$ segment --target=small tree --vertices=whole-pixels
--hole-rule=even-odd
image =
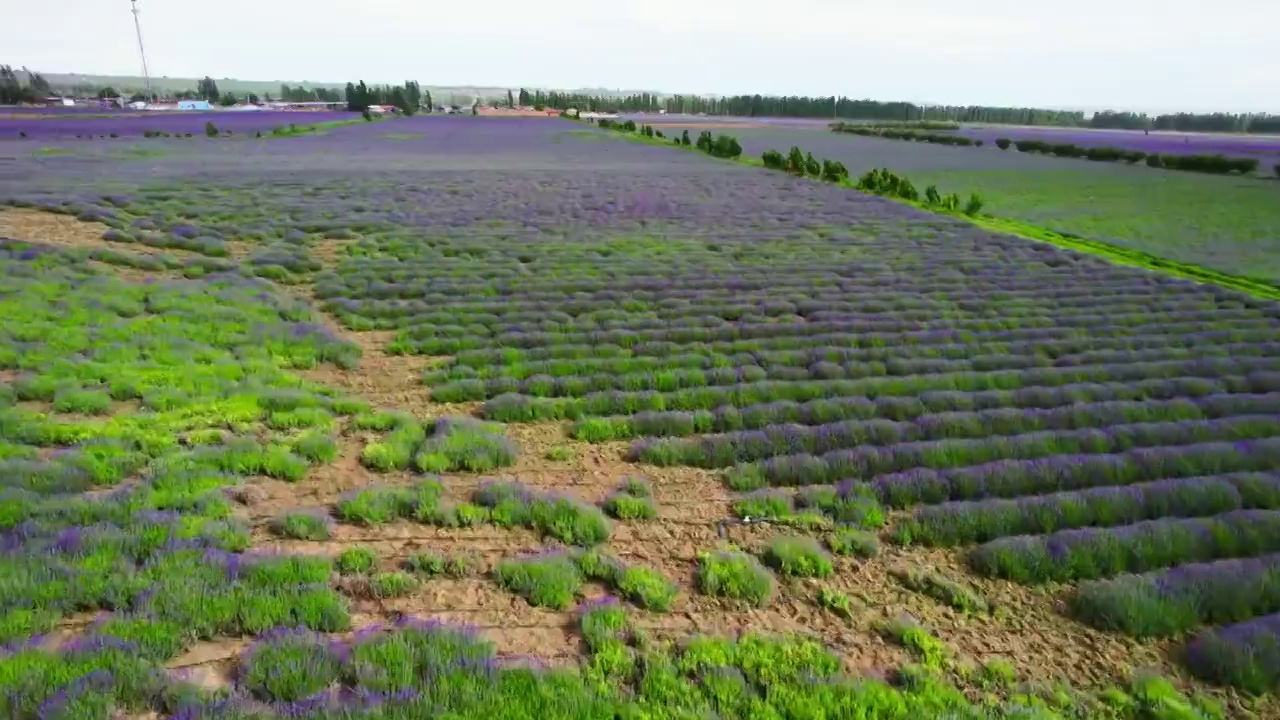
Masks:
[[[974,217],[980,213],[984,205],[984,201],[980,194],[974,192],[970,197],[964,208],[964,212],[967,216]]]
[[[219,131],[215,124],[211,121],[207,121],[205,125],[205,133],[207,137],[216,137],[219,135]]]
[[[682,131],[682,134],[680,138],[680,145],[686,147],[690,146],[691,142],[688,130],[687,129]]]
[[[827,181],[832,182],[841,182],[849,177],[849,173],[847,169],[840,161],[822,160],[822,178]]]
[[[805,173],[812,177],[819,177],[821,173],[821,165],[810,152],[807,155],[805,159]]]
[[[938,205],[941,203],[941,197],[936,185],[931,185],[926,188],[925,195],[925,200],[927,204],[931,206]]]
[[[789,172],[797,175],[801,175],[805,174],[806,168],[806,161],[804,153],[797,146],[793,146],[788,155],[785,169]]]
[[[228,107],[236,105],[238,101],[235,95],[231,92],[227,92],[218,101],[221,106]]]
[[[995,142],[998,148],[1002,150],[1006,150],[1010,147],[1011,143],[1010,139],[1006,138],[998,138]]]
[[[219,101],[220,95],[216,82],[211,78],[207,76],[198,82],[197,91],[198,95],[205,100],[211,103],[215,103]]]

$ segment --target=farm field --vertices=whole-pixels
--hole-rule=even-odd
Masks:
[[[274,140],[228,137],[149,143],[144,157],[115,151],[136,141],[0,141],[0,717],[21,718],[974,718],[1277,718],[1280,508],[1280,304],[1115,264],[837,187],[639,142],[559,119],[414,117]]]
[[[819,157],[840,160],[856,175],[881,166],[907,176],[919,189],[935,184],[942,192],[981,193],[990,214],[1229,273],[1275,283],[1280,280],[1280,182],[1267,178],[1211,176],[1137,166],[1020,153],[1013,149],[1001,151],[988,141],[983,147],[954,147],[790,128],[761,130],[735,129],[746,154],[756,156],[768,149],[786,150],[795,144]],[[1017,136],[1013,129],[1001,129],[1008,138]],[[1269,173],[1271,164],[1264,164],[1264,173]]]
[[[200,136],[206,133],[206,124],[212,122],[221,133],[243,134],[268,133],[277,126],[304,125],[350,120],[351,114],[334,112],[309,112],[255,111],[251,112],[175,112],[121,113],[105,116],[84,117],[69,113],[40,117],[33,115],[0,117],[0,140],[25,139],[45,141],[61,141],[107,139],[143,139],[147,133],[163,132],[175,136]]]

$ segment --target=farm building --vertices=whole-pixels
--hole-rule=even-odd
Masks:
[[[211,110],[212,108],[209,102],[205,100],[181,100],[177,102],[177,110]]]

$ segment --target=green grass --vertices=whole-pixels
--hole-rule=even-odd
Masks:
[[[1170,172],[1146,172],[1142,169],[1089,167],[1062,171],[912,171],[906,174],[919,188],[935,183],[941,190],[965,196],[978,191],[987,201],[986,211],[992,215],[1149,254],[1177,262],[1198,265],[1232,275],[1280,283],[1280,183],[1249,177],[1222,177]]]

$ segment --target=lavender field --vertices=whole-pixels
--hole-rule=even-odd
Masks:
[[[745,154],[756,156],[772,148],[783,152],[796,145],[818,157],[842,161],[855,175],[877,168],[888,168],[909,178],[920,189],[934,184],[944,193],[981,194],[990,214],[1182,262],[1271,283],[1280,282],[1280,212],[1280,183],[1273,177],[1210,176],[1117,163],[1102,163],[997,149],[994,137],[1021,137],[1015,128],[981,129],[974,137],[988,137],[982,147],[957,147],[835,133],[795,127],[729,129],[741,139]],[[1227,138],[1197,135],[1189,147],[1201,153],[1212,150],[1200,143],[1270,143],[1258,153],[1276,152],[1275,138]],[[1145,147],[1142,141],[1168,143],[1167,136],[1141,136],[1126,136],[1123,147]],[[1268,175],[1280,159],[1258,156],[1263,161],[1259,175]],[[1028,139],[1047,139],[1041,136],[1058,131],[1042,128],[1028,133]],[[1086,145],[1083,139],[1073,136],[1073,141]],[[1158,152],[1177,151],[1162,147]]]
[[[822,718],[1214,718],[1277,711],[1275,567],[1280,541],[1280,305],[1247,294],[1108,263],[832,185],[636,141],[566,119],[417,117],[333,127],[326,135],[145,141],[109,140],[7,139],[0,143],[0,657],[0,716],[18,718]]]

